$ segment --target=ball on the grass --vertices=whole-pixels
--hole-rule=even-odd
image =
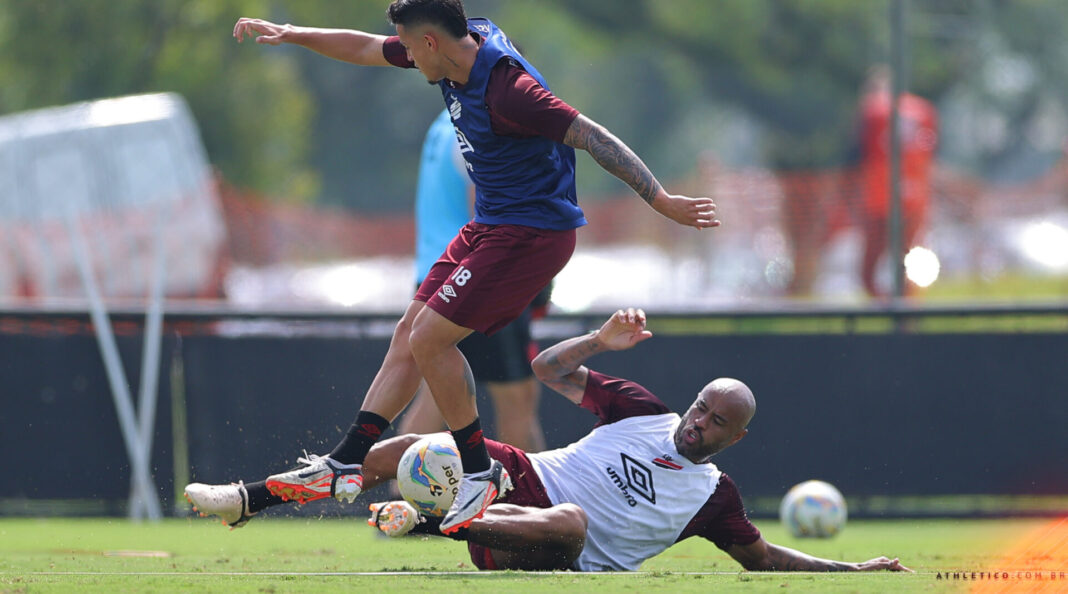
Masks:
[[[397,470],[397,486],[403,498],[425,515],[442,517],[447,513],[456,495],[463,473],[459,452],[452,437],[447,433],[437,433],[425,437],[409,446],[402,455]]]
[[[794,537],[817,537],[824,538],[836,535],[844,528],[847,517],[846,503],[841,493],[832,485],[826,482],[817,480],[809,480],[796,485],[789,490],[781,502],[779,512],[781,522]]]

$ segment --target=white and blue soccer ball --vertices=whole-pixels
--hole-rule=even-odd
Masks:
[[[441,517],[447,513],[455,498],[463,473],[459,452],[450,434],[446,433],[437,433],[425,437],[414,443],[405,450],[398,465],[396,480],[400,495],[424,515]]]
[[[780,505],[779,513],[781,522],[794,537],[814,537],[825,538],[834,536],[843,530],[847,517],[847,510],[845,501],[839,490],[827,482],[816,480],[809,480],[793,486],[784,497]]]

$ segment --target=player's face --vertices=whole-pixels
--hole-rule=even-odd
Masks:
[[[704,463],[708,458],[736,442],[745,435],[748,416],[737,400],[724,392],[713,389],[711,384],[704,388],[684,415],[674,436],[674,442],[679,453],[694,463]]]
[[[407,51],[408,56],[429,82],[435,83],[444,78],[444,72],[438,63],[439,54],[435,50],[437,46],[432,29],[425,26],[420,26],[408,29],[401,25],[397,25],[396,30],[400,41]]]

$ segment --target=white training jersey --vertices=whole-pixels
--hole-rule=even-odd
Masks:
[[[722,473],[713,463],[695,464],[679,454],[672,438],[681,418],[675,412],[626,418],[595,428],[590,434],[565,448],[527,455],[554,505],[573,502],[585,511],[589,520],[586,544],[573,568],[581,571],[636,570],[644,560],[656,555],[675,543],[684,529],[715,491]]]

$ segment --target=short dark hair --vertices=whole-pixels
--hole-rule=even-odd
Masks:
[[[430,24],[439,26],[455,38],[459,39],[467,35],[468,31],[467,21],[462,0],[396,0],[388,6],[387,15],[390,23],[407,27],[423,24]]]

